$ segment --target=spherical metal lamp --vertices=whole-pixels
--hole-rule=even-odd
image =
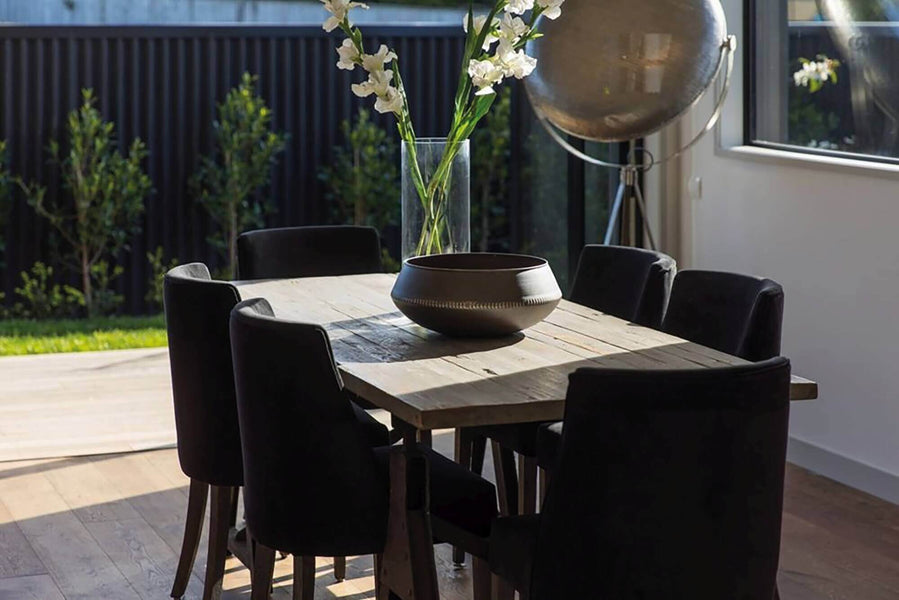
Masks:
[[[636,174],[683,152],[714,126],[722,108],[732,70],[735,37],[727,35],[724,11],[717,0],[566,0],[561,16],[554,21],[539,17],[538,26],[544,36],[528,42],[527,53],[537,59],[536,69],[525,81],[526,91],[537,116],[554,140],[574,155],[593,164],[621,169],[621,181],[606,236],[608,244],[624,196],[633,197],[645,213]],[[699,134],[674,154],[657,160],[644,151],[638,164],[634,152],[627,164],[610,163],[590,156],[569,143],[563,133],[588,141],[613,142],[633,141],[655,132],[684,115],[714,82],[724,66],[725,80],[710,119]],[[651,247],[656,246],[644,218]]]

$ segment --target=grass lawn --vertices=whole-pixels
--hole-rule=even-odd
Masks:
[[[74,319],[35,321],[27,320],[0,320],[0,356],[124,349],[160,347],[167,344],[164,320],[162,315],[143,317],[113,317],[90,319]]]

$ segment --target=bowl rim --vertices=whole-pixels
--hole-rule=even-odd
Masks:
[[[544,258],[527,254],[492,252],[470,252],[466,253],[435,254],[423,255],[408,258],[403,260],[403,268],[407,266],[414,269],[440,272],[479,273],[514,272],[522,272],[542,268],[548,265],[548,261]],[[528,259],[535,261],[534,265],[497,268],[478,269],[472,268],[441,267],[418,264],[417,261],[423,260],[436,257],[459,256],[457,255],[474,256],[489,256],[493,257],[498,256]]]

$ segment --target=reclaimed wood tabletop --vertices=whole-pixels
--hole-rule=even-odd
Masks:
[[[396,277],[385,273],[348,276],[233,282],[243,299],[266,297],[279,318],[320,324],[328,331],[337,364],[347,389],[421,430],[562,419],[569,374],[579,367],[602,366],[639,369],[681,369],[746,364],[745,360],[563,300],[545,321],[517,334],[495,339],[451,338],[427,330],[411,322],[396,309],[389,295]],[[817,383],[794,375],[791,385],[791,400],[804,400],[817,398]]]

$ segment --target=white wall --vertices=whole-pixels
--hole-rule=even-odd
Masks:
[[[692,230],[690,262],[696,267],[753,273],[774,278],[784,286],[786,295],[783,352],[793,360],[794,372],[819,381],[820,399],[806,403],[794,403],[791,419],[791,460],[849,484],[899,503],[899,232],[899,170],[865,168],[846,161],[812,162],[775,154],[743,152],[736,147],[742,138],[742,75],[738,71],[722,125],[719,144],[710,135],[693,151],[681,176],[701,176],[702,196],[686,200],[687,230]],[[725,1],[730,31],[742,32],[740,1]],[[701,107],[694,112],[693,127],[698,128],[707,114]]]

